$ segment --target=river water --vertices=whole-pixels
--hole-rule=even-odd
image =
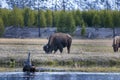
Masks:
[[[20,72],[1,72],[0,75],[0,80],[120,80],[120,73],[99,73],[95,72],[97,73],[89,72],[43,72],[29,73],[31,74]]]

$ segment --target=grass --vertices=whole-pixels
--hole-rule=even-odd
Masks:
[[[101,39],[89,40],[73,39],[72,45],[71,48],[71,52],[72,53],[68,54],[67,53],[66,47],[61,55],[59,51],[55,54],[45,54],[45,52],[43,50],[43,44],[44,46],[47,42],[47,39],[7,39],[1,38],[0,41],[0,71],[17,70],[15,69],[20,68],[21,70],[24,61],[27,57],[29,51],[31,54],[31,58],[33,63],[38,67],[50,67],[61,68],[65,69],[69,71],[99,71],[104,72],[102,71],[109,72],[116,71],[114,72],[120,71],[120,67],[119,69],[120,63],[120,55],[118,51],[118,53],[114,53],[112,47],[112,39]],[[15,64],[15,68],[11,68],[9,65],[9,63],[10,59],[14,59],[16,63]]]

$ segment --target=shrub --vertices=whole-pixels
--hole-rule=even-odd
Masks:
[[[82,36],[85,36],[86,31],[84,23],[82,26],[81,33]]]

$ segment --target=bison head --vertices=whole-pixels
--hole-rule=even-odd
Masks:
[[[51,47],[47,44],[43,46],[43,51],[44,49],[45,53],[52,53]]]
[[[113,45],[113,49],[115,53],[116,52],[118,51],[118,46],[117,45]]]

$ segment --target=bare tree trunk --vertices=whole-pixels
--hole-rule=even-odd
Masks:
[[[113,28],[113,37],[117,36],[116,35],[115,32],[115,28]]]

